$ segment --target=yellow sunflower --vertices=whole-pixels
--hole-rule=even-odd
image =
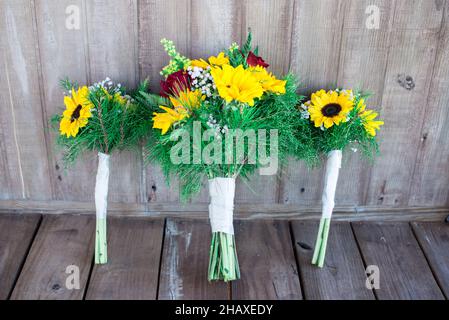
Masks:
[[[167,112],[163,113],[159,113],[155,112],[153,114],[153,128],[160,129],[162,130],[161,134],[164,135],[170,128],[174,123],[183,120],[186,116],[187,118],[187,112],[186,112],[181,109],[175,110],[167,107],[161,106],[159,107],[165,111]]]
[[[153,112],[153,128],[160,129],[162,130],[161,134],[163,135],[171,128],[173,124],[184,119],[184,118],[189,117],[189,110],[199,107],[201,102],[204,98],[200,90],[192,91],[188,90],[179,92],[179,95],[174,97],[170,97],[170,100],[173,106],[173,109],[168,107],[162,106],[158,106],[162,109],[167,112],[161,113]]]
[[[256,77],[254,77],[251,71],[243,69],[242,64],[235,68],[229,65],[223,65],[223,68],[216,67],[211,69],[211,74],[220,96],[228,103],[234,100],[253,106],[255,98],[260,98],[263,94],[264,90]]]
[[[368,134],[372,136],[376,136],[376,130],[380,130],[380,126],[384,125],[384,122],[379,120],[375,120],[375,119],[378,115],[378,113],[372,110],[366,110],[366,106],[364,102],[364,99],[361,99],[358,104],[357,107],[358,113],[362,121],[364,128]]]
[[[211,66],[221,66],[229,64],[229,58],[225,56],[224,52],[220,52],[217,57],[213,56],[209,57],[209,59],[208,59]]]
[[[84,127],[88,124],[88,119],[92,116],[91,111],[93,107],[92,102],[88,99],[89,91],[88,86],[83,86],[76,91],[72,88],[71,96],[64,96],[64,102],[66,109],[63,114],[60,124],[60,129],[61,135],[65,135],[68,137],[72,136],[75,137],[78,133],[80,128]]]
[[[175,109],[180,108],[185,109],[183,110],[191,109],[199,107],[201,101],[205,99],[200,90],[198,89],[194,91],[190,91],[188,88],[186,91],[180,91],[177,96],[172,96],[171,95],[170,100],[172,104]]]
[[[196,60],[191,60],[190,65],[192,67],[198,67],[204,69],[205,69],[209,66],[208,62],[207,62],[203,59],[194,59]]]
[[[210,56],[208,59],[209,63],[203,59],[199,59],[191,60],[190,62],[190,66],[193,67],[198,67],[203,69],[207,69],[207,67],[211,66],[220,67],[229,64],[229,58],[225,56],[224,52],[220,52],[217,56]]]
[[[308,105],[308,110],[310,114],[310,118],[314,123],[316,127],[324,126],[325,128],[329,128],[335,124],[338,125],[342,122],[346,121],[347,115],[354,105],[353,101],[346,92],[340,92],[332,91],[326,92],[323,90],[313,93],[309,104]]]
[[[286,82],[285,80],[280,80],[267,71],[264,67],[260,66],[251,67],[247,70],[250,70],[254,76],[260,83],[265,91],[267,91],[279,94],[285,94],[286,90],[285,88]]]

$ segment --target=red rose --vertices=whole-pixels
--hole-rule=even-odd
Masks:
[[[187,73],[182,70],[176,72],[169,75],[165,81],[163,79],[160,83],[161,90],[160,93],[161,96],[166,97],[173,95],[178,95],[179,91],[184,91],[190,88],[190,79]]]
[[[257,56],[251,51],[250,51],[247,58],[247,64],[254,67],[257,66],[261,66],[265,68],[269,67],[269,63],[268,65],[261,57]]]

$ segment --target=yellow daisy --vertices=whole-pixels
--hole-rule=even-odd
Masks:
[[[344,92],[339,93],[335,91],[324,92],[324,90],[320,90],[312,95],[309,105],[309,111],[311,120],[313,121],[316,127],[324,126],[325,128],[329,128],[335,124],[338,125],[342,122],[346,121],[347,115],[353,107],[353,100]]]
[[[211,66],[221,66],[229,64],[229,58],[225,56],[224,52],[220,52],[217,57],[213,56],[209,57],[209,59],[208,59]]]
[[[189,66],[194,67],[198,67],[204,69],[205,69],[210,65],[203,59],[196,59],[191,61]]]
[[[285,94],[286,90],[285,88],[286,82],[285,80],[280,80],[267,71],[264,67],[260,66],[251,67],[247,70],[250,70],[254,76],[260,83],[265,91],[267,91],[279,94]]]
[[[153,128],[160,129],[162,130],[161,134],[163,135],[171,128],[173,124],[184,119],[184,118],[189,117],[189,110],[199,107],[202,100],[204,100],[204,96],[202,95],[200,90],[191,91],[189,90],[185,91],[181,91],[178,96],[169,97],[174,109],[168,107],[162,106],[158,106],[166,112],[162,113],[153,112]]]
[[[260,98],[263,94],[264,90],[258,80],[253,75],[251,71],[244,69],[242,64],[235,68],[229,65],[223,65],[222,69],[217,67],[211,69],[211,74],[220,96],[228,103],[234,100],[253,106],[255,98]]]
[[[376,136],[376,130],[380,130],[380,126],[384,125],[384,122],[379,120],[375,120],[375,119],[378,115],[378,113],[372,110],[365,110],[366,106],[364,102],[364,99],[361,99],[357,106],[357,109],[359,113],[359,115],[362,120],[363,125],[367,133],[372,136]]]
[[[161,134],[164,135],[170,128],[173,124],[184,119],[186,116],[187,118],[187,112],[181,110],[183,109],[174,110],[170,108],[162,106],[159,107],[165,111],[167,112],[163,113],[159,113],[155,112],[153,114],[153,128],[160,129],[162,130]]]
[[[194,91],[186,90],[188,91],[180,91],[177,96],[172,96],[171,95],[170,100],[172,104],[175,109],[180,108],[185,110],[199,107],[201,101],[205,99],[205,97],[204,97],[199,89],[198,89]]]
[[[64,96],[64,102],[66,109],[63,114],[60,124],[60,129],[61,135],[65,135],[68,137],[72,136],[75,137],[78,133],[80,128],[84,127],[88,124],[88,119],[92,116],[91,111],[94,105],[92,103],[88,98],[89,90],[87,86],[85,86],[80,88],[76,91],[72,88],[71,96]]]

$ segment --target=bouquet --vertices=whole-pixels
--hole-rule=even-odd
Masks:
[[[102,264],[107,263],[107,246],[106,225],[110,156],[116,150],[121,150],[138,145],[140,139],[146,132],[145,118],[149,116],[141,108],[137,108],[133,98],[125,93],[120,84],[115,85],[110,79],[106,79],[89,87],[81,86],[66,79],[60,82],[67,93],[64,98],[65,110],[62,114],[55,115],[52,119],[55,129],[59,127],[60,134],[57,140],[57,145],[63,149],[63,159],[66,166],[74,162],[80,154],[90,151],[98,152],[98,165],[95,188],[96,226],[95,251],[95,264]],[[147,84],[145,81],[138,91],[145,91]]]
[[[331,218],[334,206],[334,200],[338,177],[342,159],[342,152],[349,146],[358,146],[364,155],[370,158],[379,151],[376,139],[376,132],[384,122],[376,119],[378,115],[375,111],[366,109],[365,100],[368,96],[358,92],[337,89],[329,91],[319,90],[311,95],[311,99],[300,106],[301,124],[308,123],[311,129],[315,148],[319,154],[323,154],[327,156],[324,186],[322,197],[322,213],[312,263],[323,268]]]
[[[165,78],[161,83],[161,90],[158,96],[143,93],[142,98],[156,109],[153,114],[153,132],[148,143],[147,153],[148,160],[159,162],[169,183],[170,175],[176,175],[179,180],[182,199],[186,200],[201,190],[203,179],[208,179],[210,199],[209,212],[212,234],[208,272],[208,279],[229,281],[238,279],[240,274],[233,228],[233,213],[236,177],[248,178],[256,169],[260,169],[260,174],[275,174],[278,166],[294,148],[300,149],[294,135],[297,122],[294,117],[298,114],[295,107],[301,99],[296,93],[297,85],[293,75],[288,75],[282,79],[278,79],[267,69],[269,65],[259,56],[257,47],[253,50],[250,32],[245,44],[241,47],[234,43],[229,48],[206,60],[202,59],[191,60],[177,52],[173,42],[162,38],[161,42],[171,59],[161,73]]]

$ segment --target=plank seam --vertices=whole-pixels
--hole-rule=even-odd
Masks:
[[[91,71],[90,51],[89,44],[89,33],[88,28],[87,17],[88,13],[86,0],[83,0],[82,4],[83,4],[84,17],[83,21],[85,33],[84,31],[84,44],[85,64],[85,69],[87,80],[87,81],[90,85],[92,80]]]
[[[25,185],[22,165],[21,160],[20,147],[18,141],[16,122],[16,118],[14,110],[14,105],[13,101],[11,85],[9,75],[9,71],[8,64],[6,58],[6,53],[4,50],[3,56],[3,60],[5,68],[5,74],[7,82],[11,110],[13,130],[14,142],[17,154],[18,167],[19,171],[20,178],[22,191],[22,198],[26,200],[26,190]]]
[[[367,265],[367,261],[366,263],[365,257],[361,248],[361,246],[355,232],[353,223],[351,222],[349,222],[352,234],[355,240],[356,245],[364,267],[366,271]],[[376,290],[371,289],[372,294],[373,293],[375,300],[380,300],[376,292]]]
[[[299,258],[296,251],[296,239],[294,235],[292,223],[292,221],[288,220],[287,220],[292,247],[295,260],[297,269],[299,283],[300,285],[300,295],[301,293],[302,300],[307,300],[305,287],[304,284],[304,277],[301,271],[299,260]]]
[[[408,224],[411,230],[413,235],[417,242],[419,247],[422,252],[431,272],[434,279],[444,298],[447,300],[448,298],[445,293],[441,284],[438,277],[436,276],[436,272],[432,266],[425,250],[421,243],[420,239],[417,235],[415,228],[413,224],[410,223]]]
[[[13,282],[13,284],[7,296],[6,300],[10,300],[11,297],[18,281],[23,270],[23,268],[27,259],[29,255],[33,244],[40,228],[43,220],[43,216],[39,214],[39,218],[37,222],[28,246],[26,251],[19,266],[16,276]]]
[[[162,237],[160,254],[159,261],[158,275],[157,279],[156,296],[156,300],[159,300],[159,295],[161,275],[163,260],[164,256],[163,254],[164,250],[165,238],[167,234],[166,232],[167,222],[167,218],[164,218],[163,228]]]
[[[90,266],[89,268],[89,272],[86,280],[86,284],[82,296],[81,300],[86,300],[86,299],[89,289],[91,278],[93,274],[93,270],[95,265],[94,260],[94,255],[92,255],[91,260]]]
[[[391,49],[391,41],[393,30],[394,22],[396,14],[397,8],[397,1],[394,1],[392,9],[392,13],[389,18],[389,25],[387,43],[387,53],[386,57],[382,80],[383,79],[382,87],[379,92],[380,96],[379,101],[379,105],[380,111],[382,111],[383,101],[387,79],[387,73],[389,65]],[[373,165],[368,167],[369,172],[366,187],[364,193],[364,199],[363,203],[366,205],[368,202],[368,198],[370,194],[371,184],[373,169]]]
[[[40,105],[44,135],[45,144],[47,159],[48,176],[49,178],[51,195],[52,199],[57,199],[56,192],[56,179],[53,170],[51,170],[52,166],[53,152],[50,146],[50,131],[48,127],[48,120],[46,99],[46,95],[45,91],[42,86],[44,82],[43,72],[42,67],[42,59],[40,51],[39,32],[37,21],[36,2],[37,1],[33,0],[30,3],[33,12],[32,16],[33,32],[35,39],[35,55],[37,62],[37,72],[39,81],[38,85],[39,89]]]
[[[446,10],[446,4],[443,7],[442,17],[439,32],[438,30],[437,45],[435,51],[434,57],[428,90],[427,89],[426,103],[424,107],[424,118],[421,122],[419,131],[420,133],[419,137],[423,138],[423,132],[425,128],[425,123],[429,115],[426,111],[430,102],[431,97],[432,89],[434,89],[435,77],[437,70],[436,70],[438,58],[441,51],[442,42],[444,41],[443,37],[444,31],[445,18]],[[411,182],[409,185],[406,199],[409,205],[411,201],[410,196],[416,179],[415,175],[417,170],[418,164],[423,156],[424,150],[426,145],[422,141],[418,148],[415,156],[415,160],[413,165],[413,169],[411,175]]]

